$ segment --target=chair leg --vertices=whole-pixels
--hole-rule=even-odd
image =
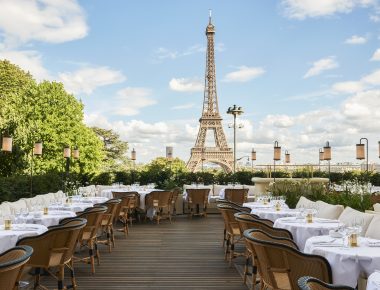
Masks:
[[[63,289],[64,275],[64,265],[60,265],[59,268],[58,277],[57,275],[58,281],[58,290],[62,290]]]
[[[95,250],[95,257],[97,261],[97,264],[99,267],[100,263],[100,255],[98,247],[96,240],[94,244]]]
[[[36,268],[35,270],[34,289],[37,289],[39,287],[40,283],[40,278],[41,268]]]
[[[230,268],[232,265],[232,261],[234,257],[234,246],[235,246],[232,240],[230,248],[229,264]]]
[[[226,242],[226,228],[224,228],[223,236],[223,240],[222,245],[224,249]]]
[[[252,283],[251,290],[255,290],[256,286],[255,288],[257,281],[256,283],[257,275],[257,267],[254,265],[252,265]],[[261,281],[260,284],[262,284]]]
[[[91,240],[89,243],[89,254],[90,258],[91,270],[92,274],[95,274],[95,260],[94,255],[95,257],[94,250],[94,242]]]
[[[247,253],[244,269],[243,279],[243,283],[246,284],[248,272],[249,261],[250,261],[248,253]]]
[[[70,262],[70,269],[71,279],[72,285],[71,285],[74,290],[78,289],[77,288],[75,274],[74,267],[74,263],[72,259]]]
[[[224,257],[226,261],[227,259],[227,258],[229,251],[230,240],[227,238],[226,242],[225,253],[225,257]]]

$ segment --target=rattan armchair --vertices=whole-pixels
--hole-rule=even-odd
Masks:
[[[239,225],[240,229],[242,233],[247,230],[254,229],[258,229],[263,231],[267,233],[271,236],[276,237],[292,240],[292,235],[289,231],[285,229],[273,228],[273,222],[269,220],[259,218],[258,216],[251,214],[239,212],[234,214],[235,218]],[[247,275],[251,274],[252,280],[252,288],[253,290],[256,283],[257,277],[257,257],[252,250],[246,242],[247,253],[246,254],[246,261],[244,269],[243,277],[244,283],[246,283]],[[252,272],[250,274],[248,270],[251,261]],[[295,243],[294,242],[294,246],[298,249]]]
[[[127,216],[125,216],[128,222],[132,225],[133,221],[139,219],[139,216],[137,210],[140,204],[140,195],[138,192],[134,191],[126,191],[124,192],[112,192],[113,196],[113,198],[120,199],[127,196],[129,197],[128,205],[127,206]],[[121,204],[120,204],[117,212],[120,212]]]
[[[89,251],[89,256],[80,258],[75,256],[73,258],[75,262],[79,261],[91,264],[91,271],[93,275],[95,272],[95,257],[99,266],[100,262],[100,258],[97,242],[97,234],[100,227],[103,215],[107,211],[107,207],[97,206],[99,207],[93,207],[86,209],[83,213],[78,213],[77,218],[83,218],[87,220],[86,226],[83,228],[78,237],[78,243],[80,248],[86,247]],[[60,222],[65,224],[65,219]]]
[[[241,205],[246,202],[247,202],[249,188],[243,188],[239,189],[235,188],[226,188],[225,191],[225,199],[230,201]]]
[[[207,216],[208,197],[209,195],[210,189],[206,188],[200,188],[196,189],[186,189],[187,195],[187,201],[189,213],[189,217],[192,218],[195,214],[203,216]],[[204,209],[201,213],[200,208]],[[195,212],[194,214],[194,210],[195,208]]]
[[[85,227],[87,220],[80,218],[73,218],[73,219],[60,226],[55,227],[40,235],[36,236],[22,238],[17,243],[17,245],[26,245],[32,247],[34,251],[27,265],[36,268],[35,275],[34,290],[38,287],[45,289],[47,289],[40,284],[40,275],[41,269],[45,269],[49,274],[58,280],[58,289],[63,289],[64,275],[65,265],[70,269],[72,285],[68,286],[76,290],[76,282],[74,273],[73,256],[78,237],[81,231]],[[58,267],[58,274],[56,275],[50,271],[51,267]]]
[[[217,207],[219,211],[220,211],[224,221],[225,233],[226,244],[225,251],[225,259],[229,261],[229,265],[232,266],[232,260],[236,257],[241,255],[235,252],[235,243],[244,243],[243,239],[238,222],[235,219],[234,214],[240,211],[236,208],[226,204],[218,204]]]
[[[161,219],[165,218],[169,218],[170,224],[171,222],[171,200],[172,192],[168,191],[152,191],[152,192],[146,195],[145,197],[146,209],[148,210],[152,210],[154,215],[153,214],[153,219],[157,219],[157,224],[159,224]]]
[[[107,245],[108,247],[109,252],[111,252],[112,247],[115,247],[114,230],[113,224],[116,214],[119,205],[121,201],[120,199],[111,199],[103,203],[95,205],[95,207],[100,206],[104,206],[108,207],[106,212],[102,214],[101,226],[101,235],[106,234],[105,239],[101,239],[99,235],[97,239],[98,243]]]
[[[18,289],[18,282],[22,273],[23,268],[30,258],[34,250],[29,246],[17,246],[6,251],[0,255],[0,285],[1,289],[14,290]]]
[[[271,289],[286,290],[294,290],[298,289],[298,279],[303,276],[312,276],[330,284],[332,280],[332,275],[331,268],[328,262],[324,257],[302,253],[294,246],[294,242],[288,239],[276,238],[270,236],[264,232],[259,230],[248,230],[243,233],[247,243],[251,248],[254,254],[257,258],[258,271],[261,277],[262,287]]]
[[[335,285],[326,283],[318,279],[312,277],[306,276],[305,277],[301,277],[298,281],[299,288],[302,290],[327,290],[331,289],[338,290],[354,290],[356,289],[348,286],[340,285]]]

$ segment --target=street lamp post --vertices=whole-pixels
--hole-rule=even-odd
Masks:
[[[331,182],[331,178],[330,180],[331,174],[330,162],[331,160],[331,147],[328,140],[326,143],[324,147],[323,148],[324,153],[323,154],[324,160],[327,160],[328,162],[328,166],[329,182],[329,187],[330,189]]]
[[[234,133],[234,162],[233,173],[237,172],[236,171],[236,117],[237,115],[241,115],[243,112],[242,108],[235,105],[232,106],[234,107],[229,107],[227,111],[227,114],[229,114],[233,115],[234,119],[233,127]]]
[[[274,156],[273,160],[274,166],[274,170],[273,175],[274,181],[275,183],[276,173],[276,161],[282,160],[281,159],[281,148],[278,143],[278,141],[275,141],[274,144]]]
[[[366,172],[368,173],[369,166],[368,162],[368,139],[366,138],[360,138],[360,140],[359,144],[356,144],[356,159],[361,160],[366,159]],[[362,144],[362,140],[365,140],[366,142],[366,144],[364,144]],[[366,147],[365,149],[365,145],[366,145]]]
[[[253,161],[256,161],[256,150],[255,152],[254,148],[252,148],[251,155],[251,168],[252,166],[251,170],[253,173]]]
[[[135,166],[136,156],[136,152],[134,148],[133,148],[131,152],[131,159],[133,163],[132,179],[132,184],[134,184],[134,176]]]
[[[319,148],[319,171],[321,171],[321,161],[325,160],[324,159],[324,152],[322,148]]]
[[[40,157],[42,154],[43,145],[42,141],[38,141],[36,142],[35,142],[32,150],[31,151],[31,155],[30,174],[30,195],[32,198],[33,194],[33,174],[34,160],[34,156],[36,156]]]

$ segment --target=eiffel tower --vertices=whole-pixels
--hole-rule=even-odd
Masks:
[[[194,146],[191,150],[191,155],[187,165],[188,169],[193,172],[199,170],[199,166],[203,166],[203,162],[211,162],[219,165],[227,172],[232,172],[233,165],[234,161],[232,149],[228,146],[222,125],[222,119],[219,113],[217,96],[215,67],[214,50],[214,42],[215,28],[211,20],[211,12],[210,10],[209,23],[206,29],[207,43],[206,68],[204,96],[202,115],[199,121],[200,125],[198,135]],[[213,133],[215,143],[215,147],[206,147],[205,144],[207,133]]]

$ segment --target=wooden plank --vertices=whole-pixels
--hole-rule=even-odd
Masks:
[[[177,216],[172,224],[164,220],[159,226],[151,222],[135,224],[131,227],[129,236],[125,239],[124,234],[115,232],[116,246],[110,254],[105,246],[100,245],[101,255],[101,265],[96,267],[96,273],[92,276],[89,265],[79,263],[75,266],[78,288],[91,290],[138,289],[181,289],[185,290],[204,289],[236,290],[247,289],[235,267],[230,268],[224,258],[224,251],[221,245],[223,229],[223,222],[220,215],[210,215],[206,218],[195,217],[191,220],[184,216]],[[43,277],[42,284],[52,289],[57,287],[55,281],[49,277]],[[69,284],[69,278],[64,282]],[[69,277],[68,271],[65,278]]]

